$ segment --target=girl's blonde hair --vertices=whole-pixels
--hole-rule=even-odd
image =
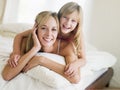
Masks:
[[[82,15],[83,17],[82,13],[83,15],[82,8],[79,6],[81,5],[79,5],[75,2],[69,2],[67,3],[59,10],[58,15],[59,21],[61,17],[65,15],[68,15],[72,13],[77,10],[78,14],[79,15],[75,17],[78,17],[78,23],[75,29],[75,31],[74,29],[71,33],[75,34],[74,35],[74,42],[76,47],[77,53],[78,55],[80,53],[81,49],[80,43],[81,39],[80,41],[81,37],[80,39],[81,35],[82,23]]]
[[[36,16],[35,23],[38,28],[46,23],[50,17],[53,17],[56,20],[56,23],[57,23],[57,28],[59,32],[59,20],[58,19],[57,13],[54,12],[51,12],[51,11],[43,11],[43,12],[41,12]],[[28,52],[33,47],[33,39],[32,39],[32,34],[29,34],[29,36],[28,36],[27,44],[26,44],[26,49],[25,52]],[[38,31],[38,30],[37,30]],[[38,33],[38,32],[37,32]]]

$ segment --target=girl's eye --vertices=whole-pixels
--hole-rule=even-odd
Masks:
[[[66,18],[64,15],[63,18]]]
[[[65,16],[62,17],[65,19],[67,19],[67,17]]]
[[[76,20],[72,20],[72,22],[76,22]]]

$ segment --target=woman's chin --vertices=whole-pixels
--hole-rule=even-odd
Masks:
[[[49,43],[47,43],[43,45],[45,46],[43,47],[50,47],[54,44]]]

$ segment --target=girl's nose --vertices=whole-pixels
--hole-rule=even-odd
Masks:
[[[69,26],[70,26],[71,22],[71,20],[69,18],[66,22],[66,25]]]

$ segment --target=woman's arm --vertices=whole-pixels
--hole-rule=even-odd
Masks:
[[[80,75],[79,74],[73,75],[75,76],[70,77],[64,74],[65,65],[60,64],[49,59],[45,57],[42,57],[44,58],[40,60],[40,65],[44,66],[48,68],[61,75],[71,82],[72,83],[78,83],[80,80]]]
[[[71,82],[72,83],[78,83],[80,80],[80,68],[74,64],[74,68],[72,67],[70,71],[71,74],[67,75],[65,72],[65,69],[66,65],[63,65],[55,62],[52,60],[48,59],[44,57],[42,57],[44,58],[39,61],[41,61],[40,64],[41,65],[50,69],[61,75]],[[65,57],[66,64],[68,63],[72,63],[77,60],[78,60],[78,58],[74,51],[74,49],[71,43],[69,44],[63,41],[63,42],[60,43],[63,45],[61,45],[59,54]],[[77,69],[74,71],[76,71],[74,75],[70,75],[73,73],[74,69]]]
[[[18,62],[18,65],[15,67],[14,68],[12,67],[8,64],[6,64],[6,66],[4,68],[2,72],[2,75],[5,80],[10,80],[19,74],[24,67],[28,62],[36,53],[38,50],[35,46],[34,48],[33,48],[27,53],[20,58]]]
[[[26,72],[32,68],[38,65],[44,66],[45,67],[61,75],[71,82],[72,83],[78,83],[80,79],[79,75],[76,75],[72,77],[69,77],[64,74],[64,71],[65,65],[63,65],[53,61],[54,60],[50,60],[50,59],[43,56],[34,56],[28,63],[23,70],[25,72]]]
[[[77,68],[77,74],[75,74],[75,75],[70,77],[64,73],[65,71],[65,65],[63,65],[53,61],[54,60],[51,60],[48,58],[41,56],[34,56],[28,63],[23,70],[25,72],[26,72],[30,69],[38,65],[41,65],[48,68],[48,69],[52,70],[57,73],[61,75],[71,82],[72,83],[78,83],[80,80],[80,73],[78,67]],[[66,60],[67,59],[71,61],[71,62],[75,61],[77,57],[73,51],[74,50],[70,47],[73,47],[71,46],[68,47],[70,48],[72,49],[70,49],[66,48],[60,49],[60,55],[64,56]]]
[[[14,68],[12,67],[8,64],[7,63],[3,70],[2,73],[3,78],[6,80],[10,80],[20,73],[21,71],[31,58],[40,50],[41,46],[39,41],[35,33],[35,29],[33,32],[33,35],[34,44],[33,48],[29,51],[27,52],[29,53],[27,53],[20,58],[18,62],[18,65],[15,67]]]

